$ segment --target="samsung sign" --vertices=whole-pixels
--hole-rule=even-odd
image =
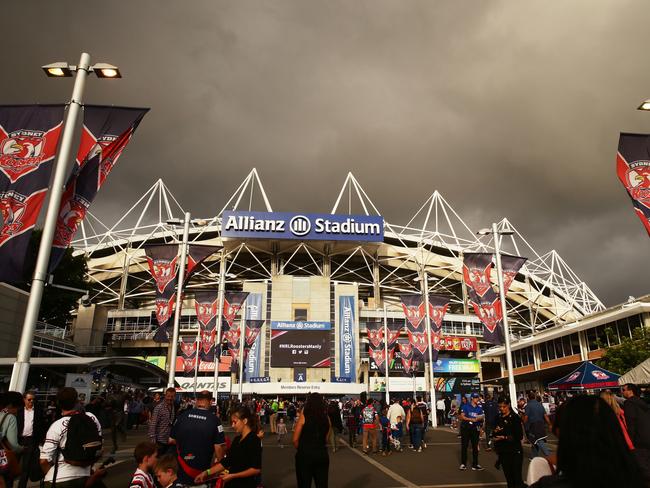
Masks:
[[[382,242],[384,221],[381,216],[283,213],[228,211],[224,211],[222,221],[222,237],[243,238],[289,239],[312,240],[340,240]]]

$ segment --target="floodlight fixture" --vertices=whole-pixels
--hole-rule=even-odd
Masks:
[[[641,104],[637,109],[637,110],[642,111],[650,111],[650,99],[646,99],[646,100],[641,103]]]
[[[42,66],[42,68],[48,77],[72,77],[72,74],[76,67],[70,65],[66,62],[56,62]]]

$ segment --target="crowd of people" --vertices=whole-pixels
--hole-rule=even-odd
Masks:
[[[300,400],[250,398],[242,402],[231,400],[215,403],[209,391],[199,391],[194,398],[186,394],[179,399],[173,387],[151,396],[143,392],[114,389],[95,397],[86,405],[81,404],[74,388],[60,388],[56,400],[41,409],[34,393],[7,392],[0,397],[0,437],[6,441],[0,448],[0,488],[12,486],[26,487],[29,480],[63,488],[100,488],[105,470],[94,466],[104,446],[103,432],[110,430],[113,453],[127,431],[146,425],[146,441],[137,444],[133,453],[137,466],[130,488],[177,488],[197,485],[258,488],[263,485],[262,440],[295,446],[296,487],[328,487],[330,456],[345,442],[367,455],[379,454],[386,456],[407,450],[417,454],[426,449],[432,411],[422,397],[406,399],[393,398],[389,405],[380,400],[364,397],[329,400],[315,392]],[[481,450],[496,452],[489,459],[504,474],[508,487],[549,487],[650,486],[650,407],[641,397],[637,385],[624,385],[620,391],[603,391],[598,395],[556,395],[530,391],[513,405],[508,398],[476,393],[459,398],[439,398],[435,405],[438,425],[452,429],[460,438],[459,470],[483,471],[479,458]],[[531,460],[525,477],[522,469],[526,451]],[[556,451],[549,447],[549,431],[558,443]],[[233,432],[227,436],[221,419],[226,419]]]

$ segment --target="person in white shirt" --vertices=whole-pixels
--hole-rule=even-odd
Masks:
[[[91,466],[83,467],[70,464],[65,462],[61,449],[65,448],[67,439],[67,429],[72,415],[77,414],[74,409],[77,402],[77,391],[69,386],[60,389],[57,395],[57,401],[61,410],[62,418],[54,422],[47,431],[46,438],[40,453],[40,463],[45,475],[44,482],[52,484],[55,468],[57,469],[56,482],[57,488],[83,488],[91,474]],[[93,414],[86,412],[85,414],[93,420],[97,427],[100,437],[101,435],[101,425]]]
[[[444,398],[439,398],[436,403],[436,407],[438,422],[438,426],[444,426],[445,422],[445,402]]]
[[[387,412],[387,415],[392,429],[396,425],[398,421],[398,416],[405,420],[406,414],[403,408],[400,404],[397,398],[393,398],[390,406]]]

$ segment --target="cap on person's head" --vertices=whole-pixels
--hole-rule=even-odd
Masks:
[[[480,398],[480,395],[477,393],[472,393],[471,396],[471,398]]]
[[[210,391],[206,390],[201,390],[203,391],[198,392],[196,397],[198,401],[199,400],[212,400],[212,394]]]

